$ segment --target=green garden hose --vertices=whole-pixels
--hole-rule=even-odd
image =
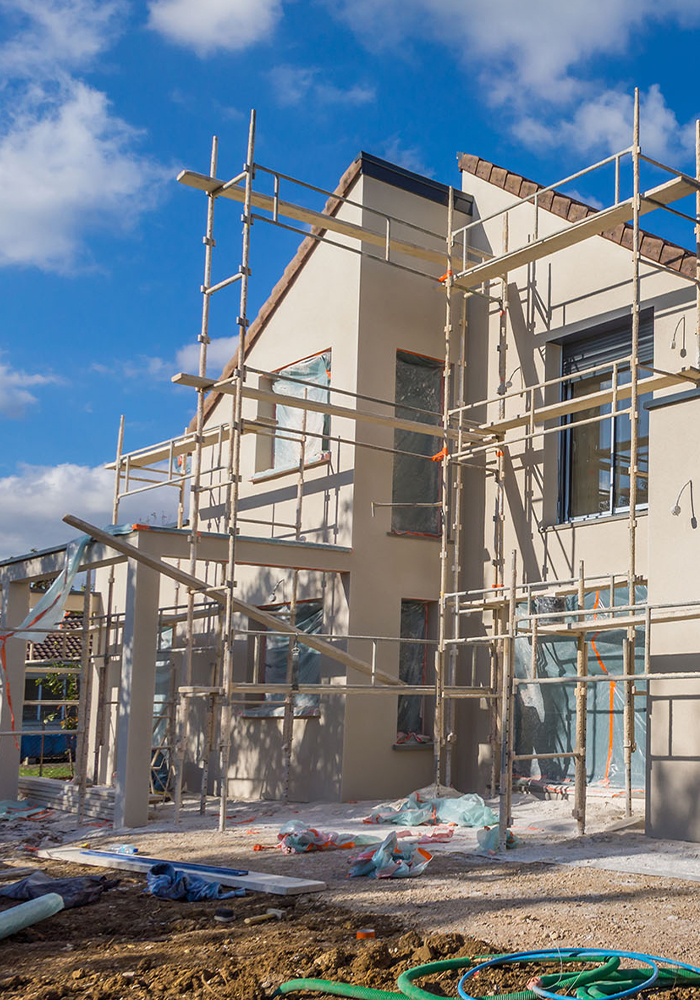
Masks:
[[[397,992],[320,979],[302,978],[290,980],[280,985],[273,995],[278,996],[304,991],[351,998],[351,1000],[436,1000],[436,995],[415,985],[414,980],[450,971],[457,971],[501,956],[486,955],[470,957],[463,957],[433,961],[409,969],[400,974],[397,981]],[[619,969],[621,959],[616,954],[604,961],[600,961],[594,968],[571,973],[548,973],[538,978],[541,985],[548,990],[575,988],[575,996],[581,1000],[603,1000],[627,986],[631,987],[646,980],[648,973],[639,969]],[[700,985],[700,975],[681,967],[673,970],[660,970],[655,989],[669,988],[681,979],[688,985]],[[541,1000],[534,991],[527,990],[491,995],[488,1000]],[[577,952],[562,951],[560,957],[561,962],[588,962],[592,960]],[[538,960],[551,963],[552,957]]]

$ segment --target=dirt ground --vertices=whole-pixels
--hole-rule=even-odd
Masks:
[[[285,856],[278,850],[254,851],[255,843],[271,846],[270,830],[278,828],[278,814],[273,812],[266,827],[249,823],[243,811],[239,827],[219,835],[213,817],[208,830],[156,829],[128,835],[141,854],[321,879],[328,884],[324,893],[288,897],[253,894],[223,902],[184,903],[160,900],[144,893],[144,878],[118,871],[121,883],[92,905],[63,912],[0,943],[0,1000],[56,1000],[67,997],[113,1000],[120,998],[267,998],[287,979],[310,976],[393,990],[400,971],[436,958],[541,948],[598,947],[643,951],[700,965],[700,882],[559,864],[506,862],[451,850],[435,854],[429,868],[415,880],[346,879],[352,851]],[[12,864],[39,864],[50,875],[113,873],[37,859],[29,848],[72,839],[61,824],[13,822],[0,843],[0,857]],[[474,991],[484,995],[524,988],[531,972],[494,973]],[[631,833],[597,833],[585,840],[601,853],[617,850],[616,839],[642,837]],[[273,906],[286,909],[285,921],[249,926],[242,919]],[[423,983],[438,996],[456,996],[455,973]],[[94,827],[88,834],[92,846],[114,846],[115,834]],[[214,913],[220,906],[231,907],[236,917],[228,925],[215,922]],[[700,1000],[700,989],[669,991],[666,998]],[[375,941],[357,941],[356,931],[367,926],[375,929]],[[560,854],[578,843],[573,839],[559,844]]]
[[[357,985],[394,989],[397,976],[405,969],[437,958],[486,954],[499,950],[492,944],[461,933],[427,933],[414,930],[407,907],[400,916],[359,911],[326,903],[320,895],[273,900],[287,915],[286,920],[247,927],[243,917],[264,912],[271,899],[256,895],[224,902],[184,903],[160,900],[143,893],[143,879],[123,873],[121,883],[90,906],[65,911],[0,943],[0,995],[3,1000],[58,1000],[69,997],[103,1000],[155,997],[172,1000],[177,997],[261,1000],[271,996],[282,981],[302,977],[342,980]],[[584,943],[598,923],[606,925],[605,943],[611,948],[632,929],[623,927],[629,906],[622,886],[618,904],[611,903],[617,888],[612,886],[603,894],[579,883],[580,901],[570,897],[566,905],[552,897],[524,912],[512,909],[523,872],[510,871],[511,898],[496,896],[489,926],[500,926],[512,949],[535,943],[544,948],[556,943]],[[491,974],[487,983],[480,981],[478,992],[485,994],[523,987],[531,972],[514,971]],[[425,980],[421,984],[439,996],[455,996],[458,976],[453,973]],[[52,875],[95,874],[95,870],[53,862],[45,867]],[[222,926],[214,920],[214,912],[224,905],[235,911],[235,920]],[[638,928],[637,946],[647,948],[651,943],[640,927],[645,916],[640,913],[634,923]],[[700,996],[700,991],[675,990],[664,995],[671,1000]],[[356,930],[372,924],[376,940],[356,940]],[[554,891],[561,874],[547,873],[547,888]],[[465,903],[465,923],[474,923],[470,907]],[[498,873],[481,871],[479,876],[499,879]],[[667,929],[664,949],[670,950]],[[535,880],[544,873],[529,872]]]

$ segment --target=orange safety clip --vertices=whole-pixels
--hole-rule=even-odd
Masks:
[[[448,452],[447,447],[444,446],[441,451],[437,453],[431,457],[431,461],[435,462],[440,461],[448,456]]]

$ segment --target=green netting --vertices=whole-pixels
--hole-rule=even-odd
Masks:
[[[545,685],[517,685],[515,724],[515,749],[518,754],[551,753],[574,750],[575,744],[576,684]],[[587,774],[589,782],[614,787],[624,787],[623,726],[624,684],[598,683],[588,685],[587,724]],[[627,634],[623,629],[588,633],[588,670],[591,675],[623,674],[623,642]],[[568,637],[553,637],[538,641],[537,674],[540,678],[576,675],[576,640]],[[573,780],[574,764],[572,757],[518,762],[518,775],[554,782]],[[637,748],[632,757],[633,788],[643,788],[645,780],[646,704],[645,698],[635,697],[635,728]],[[577,607],[576,596],[564,598],[534,598],[531,603],[531,613],[540,613],[573,610]],[[531,677],[531,641],[522,636],[515,641],[515,676],[522,678]],[[601,612],[610,606],[610,588],[587,592],[584,606],[594,612]],[[636,628],[635,633],[635,673],[644,672],[644,628]],[[628,605],[628,588],[621,585],[614,590],[614,606]],[[646,602],[646,586],[637,586],[636,603]],[[517,617],[526,616],[526,604],[517,608]],[[636,682],[636,690],[645,690],[645,682]],[[551,623],[563,621],[560,617],[550,619]],[[567,616],[564,620],[575,621]]]

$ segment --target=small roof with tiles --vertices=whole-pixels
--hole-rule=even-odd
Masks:
[[[544,186],[475,155],[463,153],[457,153],[459,170],[478,177],[512,194],[514,199],[523,198],[544,190]],[[640,255],[693,278],[696,274],[696,255],[681,246],[641,229]],[[597,209],[579,200],[554,190],[546,192],[538,200],[538,206],[572,223],[597,213]],[[630,224],[624,223],[602,233],[602,237],[627,248],[632,249],[633,229]]]

